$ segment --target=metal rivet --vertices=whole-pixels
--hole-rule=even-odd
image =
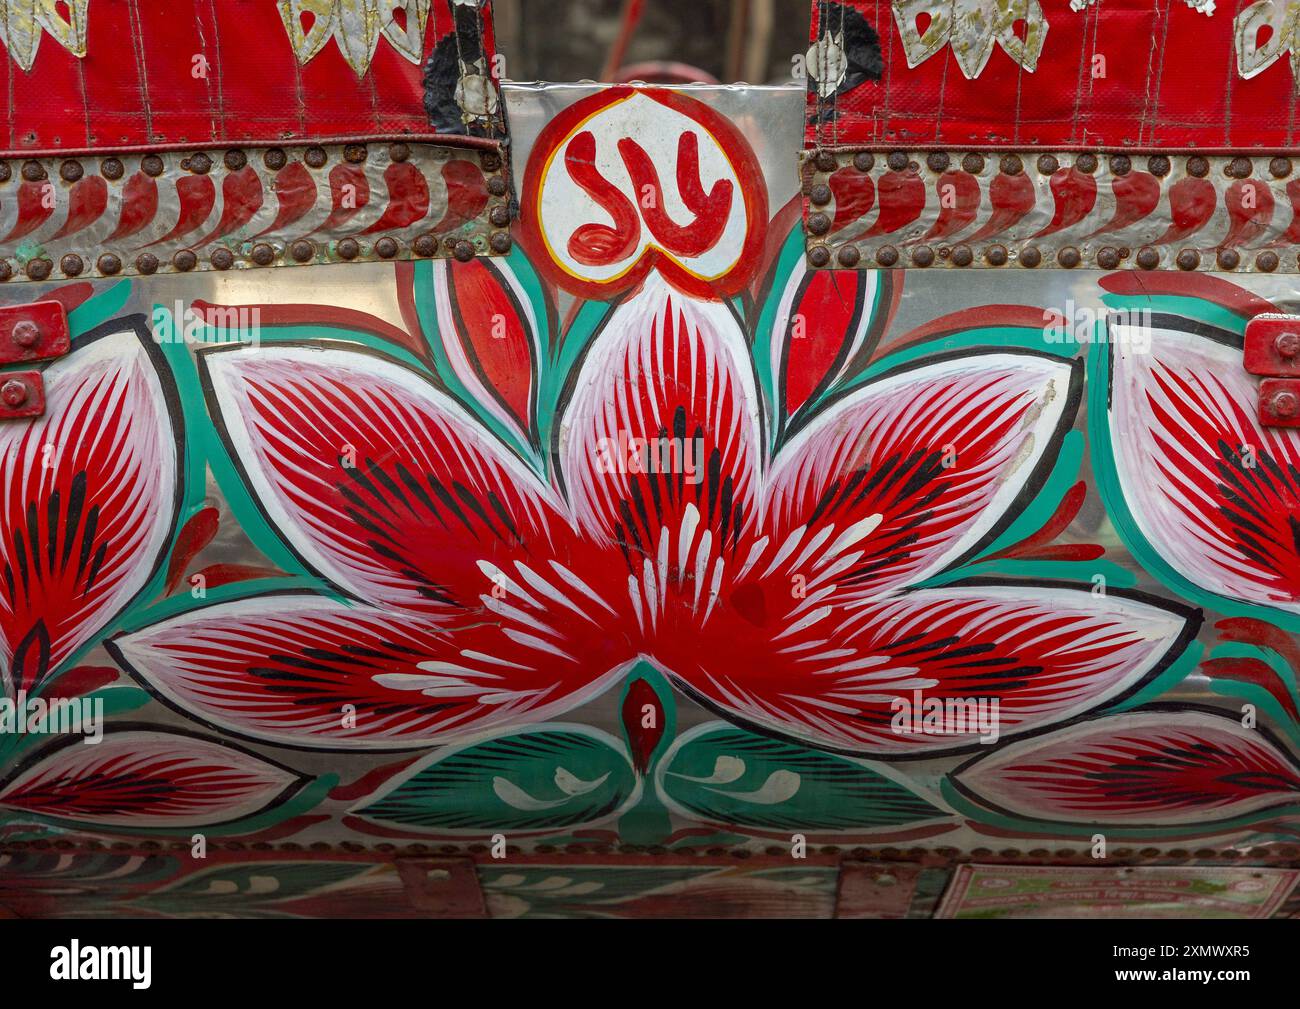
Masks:
[[[861,254],[856,246],[851,244],[840,247],[836,256],[838,262],[840,266],[851,269],[857,266],[861,258]]]
[[[279,148],[270,148],[263,154],[263,161],[266,168],[273,171],[277,171],[285,167],[288,159],[285,151]]]
[[[859,152],[854,155],[853,162],[855,168],[861,172],[870,172],[874,167],[874,155],[869,152]]]
[[[1277,336],[1274,341],[1274,348],[1279,357],[1289,360],[1295,358],[1300,352],[1300,333],[1293,331],[1284,331]]]
[[[0,282],[8,281],[12,276],[12,268],[7,260],[0,260]]]
[[[144,253],[137,257],[135,265],[138,272],[144,275],[149,275],[155,273],[159,266],[159,261],[156,256],[150,253]]]
[[[973,261],[973,254],[971,249],[965,245],[958,245],[951,250],[951,260],[954,265],[961,267],[970,265]]]
[[[1120,262],[1120,255],[1117,249],[1110,247],[1104,247],[1098,251],[1096,258],[1097,266],[1102,269],[1109,270],[1117,268]]]
[[[149,154],[142,158],[141,163],[141,170],[147,175],[154,177],[160,176],[163,173],[165,166],[162,158],[154,154]]]
[[[878,265],[885,267],[892,267],[898,262],[899,256],[897,249],[891,245],[886,245],[878,249],[875,255],[875,259]]]
[[[1148,159],[1148,172],[1152,175],[1158,177],[1163,177],[1169,174],[1171,170],[1171,163],[1169,158],[1165,156],[1154,156]]]
[[[367,147],[362,144],[349,144],[344,147],[343,157],[346,162],[356,164],[364,162],[367,159],[368,153]]]
[[[510,234],[504,231],[493,232],[489,240],[489,245],[492,251],[501,254],[508,253],[512,247],[512,240]],[[457,258],[460,258],[460,249],[458,245],[457,250]]]
[[[344,260],[354,260],[360,253],[360,245],[355,239],[347,238],[338,242],[336,248],[337,255]]]
[[[810,249],[808,253],[809,262],[815,267],[825,267],[830,261],[831,255],[829,249],[823,245],[818,245]]]
[[[1269,166],[1269,170],[1272,175],[1277,178],[1283,178],[1291,174],[1293,168],[1291,159],[1284,157],[1276,157],[1270,160]]]
[[[7,162],[0,162],[0,183],[7,183],[12,178],[12,170]]]
[[[928,246],[920,246],[912,251],[911,256],[913,264],[923,268],[932,265],[934,258],[934,251]]]
[[[489,220],[493,227],[502,228],[509,226],[511,219],[511,215],[509,207],[499,205],[492,208],[489,212]]]
[[[1022,266],[1029,268],[1036,268],[1041,262],[1041,252],[1037,247],[1031,246],[1026,248],[1020,253],[1019,260]]]
[[[109,276],[118,274],[122,268],[122,263],[118,255],[107,253],[99,257],[96,265],[99,272],[104,275]]]
[[[475,255],[475,251],[473,246],[469,241],[461,240],[456,242],[454,249],[454,256],[458,261],[465,262],[473,260]]]
[[[328,161],[328,156],[324,148],[319,146],[312,146],[307,149],[304,155],[304,160],[309,167],[316,169],[322,168]]]
[[[69,182],[75,182],[81,179],[84,174],[84,169],[80,162],[75,160],[69,160],[63,162],[60,167],[60,175],[63,180]]]
[[[232,149],[225,152],[223,159],[224,164],[228,171],[234,172],[242,170],[247,164],[247,156],[244,151],[237,149]]]
[[[487,188],[489,193],[494,196],[504,196],[508,191],[508,183],[502,176],[491,176],[487,182]]]
[[[253,248],[251,252],[252,261],[257,265],[262,266],[270,266],[275,260],[276,256],[274,248],[269,243],[258,243]]]
[[[33,259],[28,262],[26,269],[28,277],[33,280],[44,280],[48,278],[53,268],[52,262],[45,259]]]
[[[1136,258],[1137,265],[1141,268],[1148,270],[1156,268],[1159,264],[1160,259],[1159,254],[1154,248],[1148,247],[1144,247],[1138,251]]]
[[[887,158],[887,164],[889,169],[895,171],[903,171],[908,167],[909,161],[907,154],[900,151],[894,151],[889,154]]]
[[[833,172],[838,166],[837,160],[834,154],[828,151],[823,150],[817,152],[814,158],[814,164],[817,170],[826,173]]]
[[[1204,157],[1198,155],[1187,158],[1186,169],[1188,174],[1194,177],[1203,177],[1208,174],[1209,168],[1208,160]]]
[[[832,223],[830,218],[827,214],[820,212],[815,212],[810,214],[807,220],[807,228],[810,233],[818,235],[824,235],[829,231]]]
[[[989,247],[985,252],[985,258],[988,263],[993,266],[1001,266],[1006,264],[1008,260],[1008,251],[1004,245],[996,244]]]
[[[1284,389],[1272,394],[1268,401],[1268,411],[1276,417],[1287,418],[1294,417],[1300,410],[1300,397],[1295,392]]]
[[[297,262],[302,263],[308,262],[315,257],[315,246],[310,240],[301,239],[292,243],[290,250],[291,257]]]
[[[927,167],[936,174],[941,174],[949,169],[951,162],[950,156],[945,152],[931,152],[926,159]]]
[[[1236,269],[1240,262],[1240,255],[1236,250],[1230,249],[1223,249],[1218,252],[1216,259],[1218,266],[1224,270],[1232,270]]]
[[[197,257],[195,253],[189,250],[181,250],[174,255],[173,260],[173,266],[179,271],[184,272],[188,272],[194,269],[197,264]]]
[[[1095,172],[1098,166],[1098,160],[1095,154],[1088,153],[1084,153],[1077,156],[1074,163],[1074,167],[1079,171],[1088,174]]]
[[[832,192],[829,186],[823,183],[820,183],[813,186],[809,193],[809,199],[815,205],[827,205],[831,200],[832,196]]]
[[[1239,178],[1246,178],[1250,176],[1253,170],[1253,166],[1250,158],[1240,157],[1234,157],[1226,167],[1226,172],[1230,177]]]
[[[1045,175],[1051,175],[1058,171],[1060,166],[1059,160],[1054,156],[1049,154],[1039,155],[1037,162],[1037,168],[1039,173]]]
[[[1200,254],[1194,250],[1186,249],[1179,252],[1176,258],[1176,264],[1178,268],[1186,271],[1196,269],[1200,263]]]
[[[415,239],[412,245],[413,249],[418,256],[429,257],[437,253],[438,244],[436,236],[427,233],[419,236]]]
[[[494,151],[489,151],[480,155],[480,165],[485,172],[497,172],[502,166],[502,160],[498,153]],[[406,150],[405,145],[400,145],[401,149],[397,154],[393,153],[393,149],[390,148],[390,156],[395,160],[404,160],[396,155],[405,152],[403,156],[409,156],[409,151]]]
[[[1000,159],[999,168],[1002,174],[1009,175],[1015,175],[1020,174],[1023,170],[1023,162],[1018,156],[1009,154],[1004,156]]]
[[[197,174],[207,174],[211,171],[212,165],[211,157],[203,153],[197,153],[182,161],[182,167],[191,172]]]
[[[6,406],[13,410],[23,406],[28,401],[29,391],[25,382],[11,378],[0,387],[0,397]]]
[[[975,174],[982,172],[985,166],[985,159],[981,155],[974,153],[970,153],[963,157],[962,162],[962,169],[968,173]]]
[[[1081,258],[1079,251],[1072,247],[1065,247],[1058,252],[1057,259],[1058,264],[1066,269],[1073,268],[1079,265]]]
[[[47,178],[47,174],[44,168],[39,161],[30,160],[24,163],[22,170],[22,175],[25,180],[30,182],[41,181]]]
[[[234,254],[228,249],[223,248],[215,250],[211,255],[210,258],[211,263],[215,269],[224,271],[230,269],[234,264]]]
[[[1269,251],[1265,251],[1260,253],[1256,258],[1255,265],[1258,270],[1268,273],[1276,270],[1279,264],[1279,259],[1276,253]]]
[[[100,172],[103,177],[109,180],[119,180],[124,174],[124,166],[120,159],[116,158],[107,158],[101,164]]]
[[[397,142],[390,145],[389,150],[389,157],[392,162],[403,162],[409,159],[410,154],[410,150],[407,144],[401,142]],[[480,163],[486,168],[488,163],[488,156],[485,155]]]
[[[14,326],[11,332],[11,341],[20,348],[29,349],[36,346],[41,338],[41,329],[36,323],[30,320],[20,320]]]
[[[1131,159],[1125,155],[1114,155],[1109,160],[1109,168],[1112,175],[1119,176],[1123,176],[1128,174],[1131,170],[1132,166]]]
[[[70,277],[80,276],[84,269],[84,263],[82,259],[79,255],[70,253],[63,256],[60,261],[60,268],[64,275]]]
[[[376,254],[381,258],[390,259],[397,255],[399,248],[398,243],[390,237],[385,236],[376,241],[374,248]]]

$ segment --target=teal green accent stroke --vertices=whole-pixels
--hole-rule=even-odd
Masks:
[[[1109,308],[1120,310],[1146,310],[1157,313],[1180,315],[1239,334],[1244,334],[1247,318],[1203,299],[1169,295],[1154,295],[1146,296],[1106,294],[1100,300]]]

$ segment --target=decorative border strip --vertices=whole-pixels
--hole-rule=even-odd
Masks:
[[[512,198],[504,156],[499,149],[382,142],[227,150],[217,153],[182,150],[104,157],[0,161],[0,280],[123,276],[343,262],[503,255],[511,249]]]
[[[801,153],[808,261],[813,267],[860,268],[964,268],[1039,267],[1280,273],[1300,273],[1300,175],[1290,157],[1205,156],[1019,152],[996,155],[939,151],[872,153],[867,151],[825,149]]]

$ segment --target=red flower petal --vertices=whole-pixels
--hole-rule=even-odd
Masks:
[[[1089,721],[1006,747],[971,762],[955,772],[955,782],[963,792],[990,808],[1031,819],[1090,824],[1158,826],[1185,824],[1206,825],[1300,801],[1300,778],[1294,761],[1261,731],[1244,729],[1237,720],[1198,709],[1142,710]]]
[[[47,404],[44,417],[0,425],[0,557],[0,657],[5,691],[30,690],[119,613],[151,578],[169,541],[176,513],[177,447],[168,410],[173,394],[146,350],[147,336],[119,322],[44,370]]]
[[[213,507],[205,507],[195,514],[185,523],[179,534],[169,562],[165,590],[170,595],[179,584],[192,559],[211,542],[219,529],[219,511]]]
[[[101,742],[90,746],[77,737],[58,747],[43,751],[0,786],[0,807],[31,814],[106,826],[179,828],[235,821],[258,812],[297,789],[302,779],[298,774],[249,753],[188,734],[121,728],[106,732]]]

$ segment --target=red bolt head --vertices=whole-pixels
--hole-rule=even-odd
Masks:
[[[1296,416],[1300,411],[1300,397],[1295,392],[1287,391],[1279,391],[1272,396],[1269,402],[1270,411],[1277,417],[1288,418]]]
[[[1289,331],[1284,331],[1275,338],[1274,345],[1276,351],[1280,357],[1287,359],[1295,358],[1300,352],[1300,333]]]
[[[11,339],[17,345],[24,348],[32,348],[39,342],[41,334],[39,327],[33,322],[29,320],[22,320],[15,324],[11,333]]]
[[[6,406],[12,409],[17,409],[25,404],[29,395],[29,390],[24,382],[17,380],[8,380],[0,388],[0,398]]]

